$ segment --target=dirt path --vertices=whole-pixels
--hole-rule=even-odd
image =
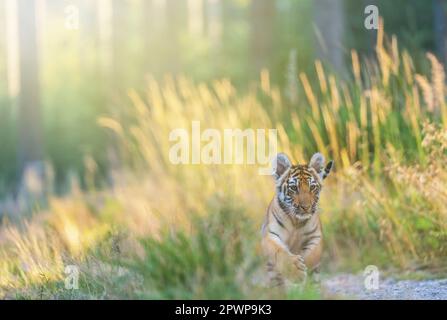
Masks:
[[[323,279],[322,284],[323,293],[330,298],[371,300],[388,300],[392,299],[407,300],[418,300],[422,299],[435,300],[447,300],[447,279],[425,280],[395,280],[391,278],[384,279],[380,279],[378,290],[366,290],[364,284],[364,278],[360,276],[348,274],[343,274]]]

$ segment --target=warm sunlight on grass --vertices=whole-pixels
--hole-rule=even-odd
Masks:
[[[97,122],[115,138],[117,152],[126,165],[114,173],[114,188],[49,201],[49,208],[21,226],[7,225],[0,230],[0,297],[9,295],[20,289],[52,282],[61,283],[65,264],[82,265],[83,282],[80,291],[89,297],[119,296],[153,298],[254,298],[259,286],[258,278],[261,265],[257,260],[260,227],[266,207],[274,192],[271,177],[259,175],[256,165],[173,165],[169,160],[169,133],[176,128],[190,128],[194,119],[206,127],[222,130],[226,128],[278,129],[280,150],[298,162],[305,162],[313,152],[318,151],[335,160],[335,174],[329,177],[321,198],[321,208],[327,248],[323,272],[339,268],[363,268],[367,262],[386,267],[437,267],[447,254],[447,177],[445,173],[447,146],[447,108],[445,102],[445,75],[442,67],[432,54],[427,55],[432,71],[431,76],[416,74],[409,53],[400,53],[395,37],[386,45],[381,33],[377,48],[378,62],[361,61],[356,52],[352,52],[352,80],[342,81],[326,72],[319,61],[315,63],[318,82],[313,84],[307,75],[299,74],[301,95],[299,105],[291,103],[282,90],[270,83],[268,72],[263,71],[260,82],[244,93],[240,92],[226,79],[215,81],[213,85],[197,84],[184,77],[168,78],[161,83],[149,78],[146,92],[129,91],[132,107],[120,115],[104,115]],[[118,277],[113,266],[121,268]],[[116,276],[124,282],[110,280]]]

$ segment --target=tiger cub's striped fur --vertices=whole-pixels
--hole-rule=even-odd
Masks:
[[[263,239],[262,244],[265,253],[268,259],[267,268],[271,280],[280,284],[284,283],[283,274],[289,271],[301,278],[305,278],[308,272],[319,272],[319,268],[322,249],[322,231],[320,219],[317,210],[319,196],[323,181],[332,169],[333,161],[331,161],[325,166],[323,156],[319,153],[314,154],[307,165],[293,165],[285,154],[279,153],[274,162],[274,173],[276,188],[276,193],[268,208],[262,230]]]

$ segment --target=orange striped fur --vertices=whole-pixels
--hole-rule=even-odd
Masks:
[[[276,186],[276,193],[268,208],[262,230],[263,239],[262,244],[265,253],[268,259],[267,268],[270,280],[278,284],[284,284],[284,273],[291,273],[292,277],[305,279],[308,272],[315,273],[319,272],[320,261],[323,248],[322,239],[322,229],[318,211],[318,201],[323,181],[332,169],[333,161],[324,166],[324,157],[317,152],[306,165],[292,165],[286,154],[277,154],[274,165],[274,174]]]

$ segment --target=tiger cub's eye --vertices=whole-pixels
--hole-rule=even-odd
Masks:
[[[296,185],[292,185],[288,187],[293,191],[297,191],[297,189]]]

